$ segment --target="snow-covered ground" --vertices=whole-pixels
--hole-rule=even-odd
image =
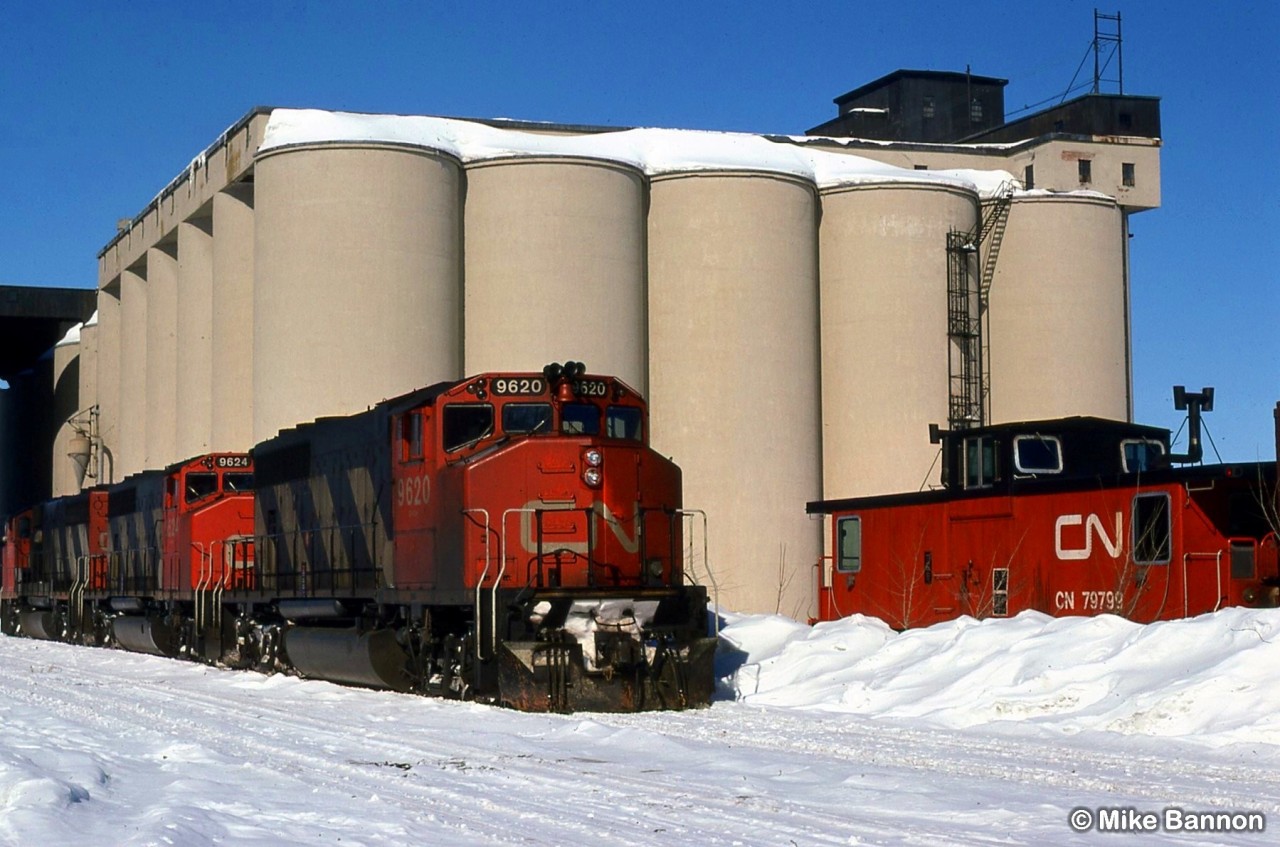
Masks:
[[[721,697],[710,708],[687,713],[545,716],[219,669],[137,655],[0,637],[0,844],[53,846],[62,844],[625,845],[1085,844],[1135,839],[1070,828],[1068,818],[1078,807],[1132,824],[1134,817],[1109,810],[1213,812],[1259,812],[1280,828],[1280,611],[1229,610],[1190,621],[1139,626],[1113,618],[1053,619],[1029,613],[1008,621],[958,621],[898,635],[873,620],[859,618],[809,628],[781,618],[729,616],[722,632]],[[1143,832],[1140,843],[1268,845],[1269,833],[1176,832]]]

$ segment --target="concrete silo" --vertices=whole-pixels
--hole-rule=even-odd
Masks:
[[[119,449],[116,453],[116,480],[147,468],[145,462],[147,387],[148,293],[146,277],[140,274],[146,269],[135,267],[122,271],[120,279],[119,366],[119,402],[115,424]],[[100,318],[103,331],[99,342],[106,337],[108,311],[104,311]]]
[[[650,398],[653,447],[670,456],[683,468],[686,506],[707,510],[710,523],[710,565],[720,574],[721,604],[741,611],[778,612],[803,618],[809,613],[813,588],[809,573],[821,550],[820,524],[803,519],[803,504],[821,495],[816,196],[812,183],[783,174],[736,172],[685,172],[652,178],[649,229]]]
[[[122,320],[121,295],[122,280],[116,280],[111,284],[99,290],[97,299],[96,366],[96,401],[98,408],[98,432],[103,450],[101,483],[119,481],[119,455],[121,451],[121,431],[120,426],[121,392]]]
[[[823,496],[837,498],[903,491],[905,480],[937,483],[940,473],[934,462],[938,448],[928,440],[928,424],[946,425],[949,411],[947,233],[951,230],[970,231],[975,225],[979,198],[971,191],[939,183],[888,182],[834,187],[823,191],[820,230]]]
[[[991,410],[993,423],[1071,415],[1090,415],[1121,420],[1129,417],[1128,297],[1119,207],[1113,199],[1091,194],[1042,194],[1018,195],[1012,204],[989,295]]]
[[[524,158],[482,162],[468,166],[465,214],[465,372],[505,369],[540,370],[544,364],[572,359],[585,362],[592,372],[616,375],[643,393],[647,388],[645,264],[646,188],[642,173],[634,169],[597,160]]]
[[[253,266],[254,225],[252,184],[237,184],[217,193],[213,199],[213,229],[212,262],[213,270],[212,311],[209,317],[212,355],[211,424],[210,449],[216,451],[247,451],[253,444]]]
[[[461,374],[460,306],[460,165],[447,155],[392,146],[335,144],[276,148],[259,154],[255,166],[253,441],[272,437],[281,429],[322,416],[357,412],[377,401]]]
[[[79,409],[80,368],[81,364],[81,324],[75,324],[55,346],[52,352],[52,382],[53,390],[51,423],[54,429],[52,452],[52,495],[56,497],[74,493],[79,490],[80,479],[69,456],[75,431],[74,426],[69,422]]]
[[[86,468],[87,477],[85,481],[89,484],[97,484],[103,469],[99,451],[101,447],[101,427],[102,421],[98,388],[99,350],[98,342],[99,330],[99,314],[96,310],[80,329],[79,393],[79,411],[83,413],[85,422],[91,427],[90,435],[99,439],[90,460],[93,464]]]
[[[175,415],[176,429],[173,460],[180,460],[208,452],[211,439],[213,360],[212,356],[213,246],[212,217],[207,213],[179,223],[177,261]]]
[[[150,248],[146,251],[146,293],[145,424],[145,439],[142,452],[142,467],[146,469],[161,468],[179,459],[176,450],[177,412],[175,401],[177,394],[178,266],[176,239]]]

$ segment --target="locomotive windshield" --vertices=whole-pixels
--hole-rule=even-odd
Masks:
[[[492,433],[494,422],[493,406],[486,404],[453,404],[445,407],[443,413],[443,446],[446,451],[454,451],[477,441]]]
[[[504,433],[511,434],[523,434],[547,432],[551,429],[552,407],[546,403],[507,403],[502,410],[502,428]]]
[[[186,502],[191,503],[216,493],[218,489],[216,473],[205,473],[189,473],[186,477]]]
[[[598,435],[600,431],[600,409],[593,404],[577,403],[568,403],[563,406],[561,412],[561,432],[568,434]]]
[[[254,490],[254,475],[251,473],[225,473],[223,479],[223,490],[229,492],[245,492]]]

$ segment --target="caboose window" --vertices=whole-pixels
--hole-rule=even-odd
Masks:
[[[218,488],[217,475],[213,473],[189,473],[186,477],[186,502],[191,503],[209,496],[217,492]]]
[[[1132,533],[1133,561],[1138,564],[1167,564],[1171,557],[1170,496],[1164,493],[1136,495],[1133,500],[1132,511]]]
[[[422,418],[419,412],[413,411],[401,415],[400,420],[401,450],[401,461],[417,460],[423,458],[423,443]]]
[[[995,482],[995,440],[990,437],[976,437],[964,439],[965,465],[965,488],[989,487]]]
[[[861,569],[862,536],[860,516],[852,516],[839,519],[837,524],[838,546],[837,570],[844,573],[858,573]]]
[[[607,422],[606,435],[611,438],[641,441],[642,437],[641,427],[642,415],[641,410],[635,407],[611,406],[607,408]]]
[[[1164,445],[1157,441],[1145,440],[1124,440],[1121,444],[1125,472],[1134,473],[1150,470],[1156,467],[1159,459],[1164,455]]]
[[[540,403],[507,403],[502,410],[502,429],[505,434],[521,434],[545,432],[550,430],[552,415],[552,408],[550,404]]]
[[[563,405],[561,412],[561,432],[571,434],[598,435],[600,430],[600,409],[593,404],[572,403]]]
[[[488,404],[453,404],[445,406],[442,417],[443,436],[443,446],[446,451],[453,451],[471,444],[492,433],[494,420],[493,407]]]
[[[1060,473],[1063,469],[1062,455],[1060,442],[1056,437],[1019,435],[1014,438],[1015,467],[1018,472],[1031,474],[1046,473]]]

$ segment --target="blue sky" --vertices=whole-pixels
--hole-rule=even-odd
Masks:
[[[56,2],[8,3],[0,13],[0,157],[4,163],[0,205],[0,284],[93,286],[97,253],[112,236],[116,219],[133,216],[224,129],[256,105],[769,132],[798,133],[836,114],[831,98],[897,68],[960,70],[1007,78],[1006,105],[1009,112],[1065,91],[1092,40],[1094,2],[837,3],[389,2]],[[1272,2],[1193,3],[1180,0],[1098,6],[1123,15],[1125,92],[1163,97],[1163,208],[1134,216],[1132,248],[1134,377],[1137,420],[1177,428],[1182,417],[1171,409],[1172,384],[1217,386],[1217,409],[1206,422],[1224,460],[1273,458],[1272,408],[1280,396],[1280,174],[1280,9]]]

